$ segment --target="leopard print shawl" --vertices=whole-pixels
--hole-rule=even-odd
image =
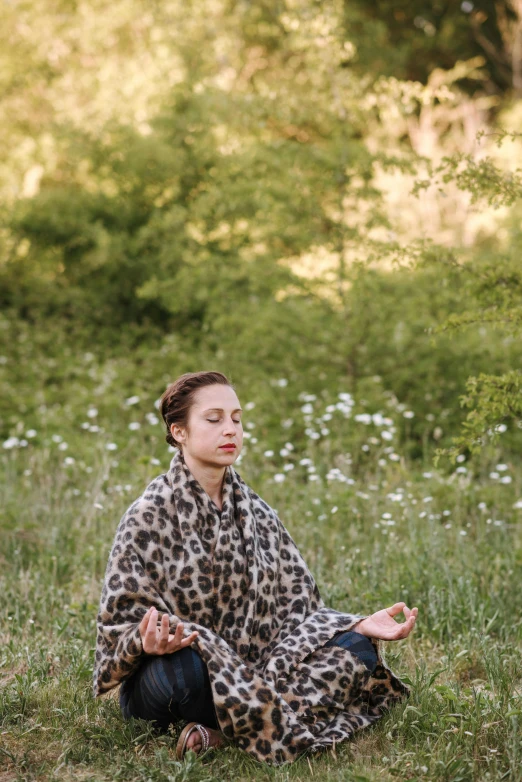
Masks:
[[[216,713],[221,730],[234,744],[258,760],[275,765],[291,762],[307,750],[316,751],[349,738],[353,733],[378,719],[384,709],[408,696],[408,688],[385,666],[380,643],[372,639],[380,660],[373,674],[347,648],[323,646],[336,633],[349,630],[364,616],[338,612],[324,605],[313,577],[295,543],[273,509],[248,487],[233,466],[227,466],[223,486],[223,503],[221,520],[215,504],[190,472],[180,450],[173,456],[168,473],[156,477],[124,514],[118,526],[106,570],[98,614],[93,684],[94,696],[100,696],[121,683],[139,666],[144,654],[138,624],[150,605],[169,615],[171,632],[183,620],[185,637],[195,630],[200,633],[192,645],[208,667]]]

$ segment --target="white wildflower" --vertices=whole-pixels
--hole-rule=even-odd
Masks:
[[[500,471],[498,472],[503,472],[508,470],[509,469],[507,464],[500,463],[502,464],[496,464],[496,470]]]
[[[3,442],[3,448],[6,449],[12,449],[19,446],[20,442],[18,438],[13,436],[9,438]]]
[[[512,482],[512,477],[508,475],[501,477],[499,482],[503,484],[508,484]]]
[[[407,418],[408,419],[412,419],[415,415],[413,411],[409,410],[403,412],[403,417]]]
[[[67,450],[68,448],[68,443],[66,442],[62,442],[58,445],[58,449],[62,451]]]
[[[245,410],[249,411],[255,408],[256,404],[256,403],[251,401],[245,404]]]
[[[138,404],[140,400],[140,398],[137,394],[126,399],[125,402],[126,406],[132,406]]]
[[[128,426],[129,430],[134,431],[138,430],[141,428],[141,424],[139,422],[135,421],[134,422],[130,422]]]
[[[65,466],[70,466],[76,463],[74,457],[68,456],[66,458],[65,456],[64,462],[63,462]]]
[[[285,378],[279,378],[277,381],[277,385],[280,387],[286,387],[288,384],[288,380]]]
[[[355,421],[368,425],[372,423],[372,419],[371,415],[366,413],[362,413],[355,416]]]
[[[273,477],[274,482],[278,483],[282,483],[286,478],[286,476],[282,473],[276,473]]]
[[[307,403],[301,407],[301,411],[305,414],[313,414],[314,410],[313,411],[313,407],[311,404]]]
[[[95,418],[98,414],[98,412],[97,408],[93,407],[90,407],[87,411],[86,413],[87,417],[91,418]]]
[[[270,458],[274,456],[274,451],[272,450],[266,450],[263,455],[268,458]]]
[[[25,433],[25,437],[30,439],[36,437],[37,435],[37,431],[34,429],[30,429]]]
[[[106,444],[105,448],[110,451],[118,450],[117,449],[117,444],[113,442],[110,442]]]
[[[154,425],[159,423],[159,419],[154,413],[150,412],[148,412],[145,417],[147,421],[150,425]]]
[[[381,430],[381,437],[385,440],[389,441],[393,439],[393,434],[387,430],[383,430],[382,432]]]
[[[52,439],[53,442],[58,443],[62,442],[63,438],[61,435],[57,434],[53,434],[51,439]]]

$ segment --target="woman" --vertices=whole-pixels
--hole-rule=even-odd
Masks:
[[[124,717],[148,718],[163,732],[176,720],[188,720],[177,746],[178,758],[189,748],[196,752],[231,741],[258,760],[275,765],[291,762],[306,750],[314,751],[335,744],[378,719],[384,709],[408,695],[408,688],[385,666],[377,641],[405,638],[414,627],[418,611],[399,602],[368,617],[344,613],[325,607],[311,572],[277,514],[246,484],[232,466],[241,451],[243,437],[240,402],[227,378],[219,372],[186,373],[166,389],[160,403],[169,443],[178,446],[168,472],[155,478],[121,518],[109,558],[100,602],[94,672],[94,696],[102,695],[120,684],[119,697]],[[403,611],[407,621],[399,625],[393,618]]]

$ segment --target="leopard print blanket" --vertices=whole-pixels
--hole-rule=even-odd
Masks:
[[[155,478],[121,518],[110,553],[98,612],[93,687],[95,698],[117,686],[139,666],[144,654],[138,624],[150,605],[169,615],[171,633],[182,620],[185,637],[195,630],[200,633],[192,646],[201,656],[208,668],[217,718],[224,735],[257,760],[276,766],[291,762],[307,750],[316,751],[339,742],[380,718],[382,711],[409,695],[408,687],[389,670],[382,656],[381,643],[372,639],[380,661],[372,674],[347,648],[323,646],[337,632],[350,630],[363,616],[333,610],[324,605],[317,586],[297,546],[275,512],[243,480],[231,465],[225,471],[221,520],[215,504],[189,470],[180,451],[176,451],[167,473]]]

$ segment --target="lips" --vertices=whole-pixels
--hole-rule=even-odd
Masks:
[[[232,444],[233,445],[228,445],[222,446],[219,448],[223,450],[227,450],[231,451],[235,450],[236,446]]]

